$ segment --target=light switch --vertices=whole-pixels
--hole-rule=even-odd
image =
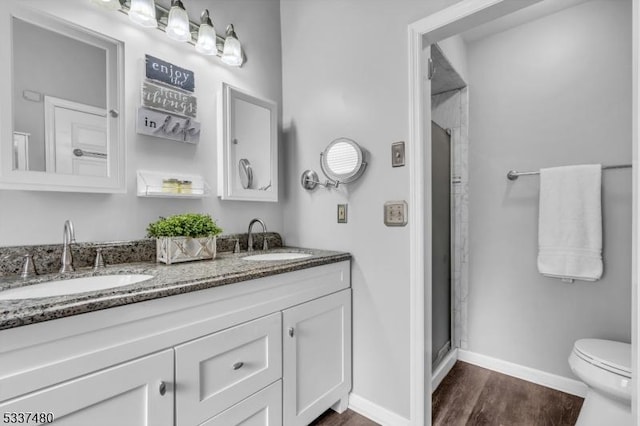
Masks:
[[[408,206],[407,202],[403,200],[399,201],[389,201],[384,204],[384,221],[385,225],[390,226],[404,226],[407,224]]]
[[[338,204],[337,207],[337,222],[340,223],[347,223],[347,204]]]
[[[392,144],[392,167],[400,167],[405,165],[405,145],[404,141],[399,141],[401,142],[396,142]]]

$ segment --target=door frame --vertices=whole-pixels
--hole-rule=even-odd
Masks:
[[[408,148],[409,184],[409,215],[412,219],[410,238],[410,424],[417,425],[431,425],[431,378],[432,372],[430,360],[432,349],[431,317],[425,313],[432,300],[431,287],[431,250],[430,239],[432,223],[431,210],[431,170],[428,153],[431,149],[431,136],[425,125],[431,122],[430,97],[425,95],[430,89],[430,81],[425,78],[427,67],[424,54],[430,52],[429,45],[475,26],[495,19],[536,3],[541,0],[463,0],[451,6],[413,23],[408,26],[409,118]],[[640,86],[638,79],[638,59],[640,52],[640,0],[632,0],[633,6],[633,69],[632,74],[633,96],[632,119],[633,175],[632,320],[632,349],[633,393],[632,406],[634,418],[639,418],[638,397],[640,393],[640,384],[638,378],[638,342],[640,338],[640,328],[638,324],[638,308],[640,293],[637,288],[640,276],[637,263],[638,250],[637,246],[640,215],[638,208],[638,188],[640,183],[637,168],[639,158],[638,135]]]

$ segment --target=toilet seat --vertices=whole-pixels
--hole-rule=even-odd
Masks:
[[[626,378],[631,379],[631,344],[601,339],[581,339],[575,342],[573,352],[581,359],[597,367]]]

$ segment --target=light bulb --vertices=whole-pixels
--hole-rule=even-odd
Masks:
[[[184,42],[192,40],[189,25],[189,18],[184,6],[180,0],[172,0],[172,6],[169,13],[167,26],[165,31],[168,37],[175,40]]]
[[[93,2],[107,9],[112,10],[117,10],[121,9],[121,5],[119,0],[93,0]]]
[[[156,13],[154,0],[131,0],[131,4],[129,12],[129,19],[133,22],[144,27],[153,28],[157,27]]]
[[[209,16],[209,12],[206,8],[201,15],[201,23],[199,29],[197,42],[195,47],[198,52],[205,55],[214,55],[218,53],[216,42],[216,34],[215,29]]]
[[[225,64],[232,66],[238,66],[242,65],[243,60],[242,55],[242,50],[241,45],[236,36],[233,25],[231,23],[227,28],[226,35],[223,52],[221,59]]]

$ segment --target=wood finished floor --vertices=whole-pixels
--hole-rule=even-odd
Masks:
[[[531,383],[463,362],[458,361],[432,396],[432,426],[574,426],[583,402],[581,398]],[[350,410],[341,415],[329,410],[309,426],[374,426],[378,424]]]
[[[348,410],[341,414],[339,414],[330,409],[309,425],[310,426],[379,426],[379,424],[374,422],[363,416],[351,410]]]
[[[464,362],[458,361],[432,396],[432,425],[437,426],[452,425],[495,426],[574,426],[583,402],[581,398],[479,367]]]

